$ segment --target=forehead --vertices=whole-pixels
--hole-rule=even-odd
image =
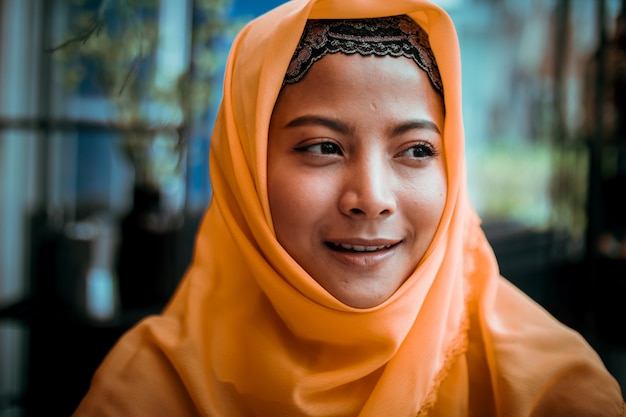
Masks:
[[[443,100],[430,82],[427,75],[411,60],[401,57],[334,54],[326,56],[314,64],[304,78],[297,83],[284,86],[280,94],[272,115],[272,123],[286,125],[293,118],[309,114],[343,118],[345,122],[362,124],[372,122],[362,118],[365,113],[378,120],[407,119],[426,119],[443,128]]]
[[[354,93],[364,95],[376,88],[379,95],[387,89],[391,90],[402,91],[404,86],[416,87],[412,94],[420,94],[415,90],[437,92],[429,81],[428,76],[411,60],[402,57],[382,56],[362,56],[358,54],[340,54],[330,54],[316,62],[299,82],[285,85],[282,90],[299,89],[312,89],[311,93],[320,92],[325,94],[330,93],[328,86],[331,85],[345,93],[354,87]]]

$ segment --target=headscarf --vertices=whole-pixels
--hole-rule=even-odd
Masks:
[[[121,338],[99,368],[75,416],[370,416],[621,416],[625,408],[618,385],[580,335],[564,327],[499,275],[498,266],[467,195],[461,103],[461,69],[459,45],[452,21],[442,9],[424,0],[291,0],[249,23],[235,39],[225,72],[223,97],[216,120],[210,151],[210,173],[214,194],[198,233],[193,262],[164,313],[142,321]],[[266,156],[269,121],[288,67],[308,19],[368,18],[406,14],[427,32],[443,85],[446,114],[443,132],[448,189],[444,212],[432,243],[411,277],[387,300],[374,308],[360,309],[346,306],[327,292],[294,261],[276,240],[268,201]]]

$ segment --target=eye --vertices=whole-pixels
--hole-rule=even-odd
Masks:
[[[332,142],[319,142],[314,144],[303,146],[295,148],[296,151],[301,152],[306,152],[314,154],[327,155],[341,155],[342,153],[340,147],[336,144]]]
[[[421,143],[414,145],[403,151],[398,154],[398,156],[419,159],[424,159],[433,157],[438,154],[434,148],[430,144],[424,143]]]

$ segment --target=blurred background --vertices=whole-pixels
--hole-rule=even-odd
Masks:
[[[141,318],[162,309],[190,262],[196,228],[211,196],[207,157],[213,118],[220,97],[223,66],[233,36],[248,20],[283,2],[275,0],[0,0],[0,416],[70,415],[87,388],[92,372],[118,337]],[[505,276],[561,320],[579,331],[597,349],[610,371],[626,387],[626,132],[626,0],[438,0],[456,23],[462,50],[465,119],[470,196],[482,219]]]

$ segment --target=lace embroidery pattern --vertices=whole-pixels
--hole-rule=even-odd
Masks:
[[[440,74],[430,46],[427,33],[414,21],[406,15],[388,17],[363,19],[312,19],[306,22],[303,34],[297,47],[287,70],[283,85],[296,83],[302,79],[314,63],[326,55],[335,53],[385,56],[404,57],[411,59],[423,70],[427,73],[434,88],[443,96],[443,86]]]

